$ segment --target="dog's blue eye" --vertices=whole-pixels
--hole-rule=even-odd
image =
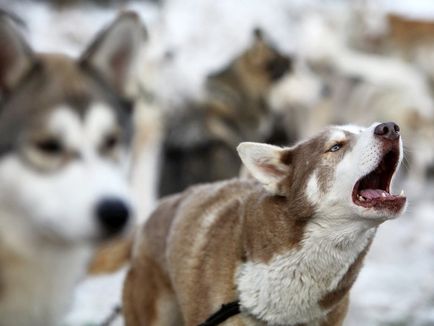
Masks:
[[[329,151],[331,152],[335,152],[339,150],[342,146],[341,144],[336,144],[330,148]]]

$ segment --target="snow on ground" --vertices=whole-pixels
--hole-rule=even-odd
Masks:
[[[319,3],[313,0],[238,0],[170,0],[164,6],[164,15],[152,4],[138,2],[115,8],[107,9],[92,7],[82,7],[69,10],[55,11],[43,3],[0,0],[0,6],[12,9],[28,23],[27,33],[36,49],[43,51],[60,51],[76,56],[94,36],[97,31],[114,17],[119,9],[131,8],[139,12],[150,31],[148,60],[159,63],[158,70],[146,71],[149,66],[144,64],[144,80],[152,79],[154,90],[161,91],[175,98],[186,93],[197,94],[206,71],[220,67],[247,44],[253,27],[262,26],[284,51],[293,52],[297,41],[296,30],[288,17],[296,18],[307,8],[312,8]],[[350,311],[346,322],[346,326],[375,326],[408,325],[423,326],[434,325],[434,183],[430,182],[419,191],[413,190],[418,187],[409,187],[410,206],[406,215],[397,220],[385,223],[380,229],[360,275],[353,289]],[[66,325],[96,325],[102,322],[120,301],[121,286],[125,269],[113,275],[89,278],[78,287],[73,307],[65,322]],[[385,9],[398,12],[405,12],[413,16],[434,18],[434,6],[432,1],[396,1],[382,0]],[[155,179],[155,164],[148,164],[139,174],[145,186],[141,189],[150,189]],[[345,10],[344,1],[325,1],[338,12]],[[148,211],[153,204],[152,200],[141,210]],[[174,54],[166,62],[163,55],[168,53]]]

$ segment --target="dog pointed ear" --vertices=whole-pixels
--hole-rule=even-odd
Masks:
[[[24,75],[28,72],[34,61],[34,57],[31,48],[24,39],[14,21],[14,20],[5,13],[0,12],[0,95],[3,95],[11,91],[17,84]]]
[[[270,192],[277,195],[282,195],[278,184],[291,173],[291,166],[289,163],[289,158],[291,153],[291,149],[265,144],[249,142],[242,142],[237,148],[238,153],[243,163],[251,174],[255,178]]]
[[[134,69],[134,64],[144,43],[147,38],[147,33],[137,14],[130,12],[125,12],[118,17],[113,23],[100,33],[89,47],[83,54],[80,61],[83,66],[88,67],[98,74],[101,78],[123,96],[127,95],[127,88]]]

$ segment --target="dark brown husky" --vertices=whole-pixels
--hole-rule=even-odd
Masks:
[[[283,75],[291,71],[291,59],[279,51],[266,39],[258,28],[254,33],[253,43],[246,51],[236,58],[224,70],[211,74],[207,79],[207,100],[202,103],[187,103],[169,116],[166,128],[166,135],[163,146],[162,159],[162,166],[160,176],[159,195],[162,196],[180,191],[193,184],[204,182],[214,181],[236,176],[241,168],[235,149],[238,143],[242,141],[265,141],[269,136],[272,130],[273,118],[267,103],[267,96],[270,89]]]

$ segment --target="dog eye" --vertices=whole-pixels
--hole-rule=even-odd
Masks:
[[[109,134],[103,141],[103,142],[101,146],[101,150],[103,153],[107,153],[113,151],[116,146],[118,145],[119,141],[119,137],[118,135],[113,133],[114,134]]]
[[[40,151],[48,155],[56,155],[62,152],[63,151],[63,147],[61,143],[58,140],[49,138],[42,140],[38,141],[35,143],[35,147]]]
[[[339,150],[340,148],[341,150],[342,144],[336,144],[334,145],[327,151],[331,152],[335,152]]]

